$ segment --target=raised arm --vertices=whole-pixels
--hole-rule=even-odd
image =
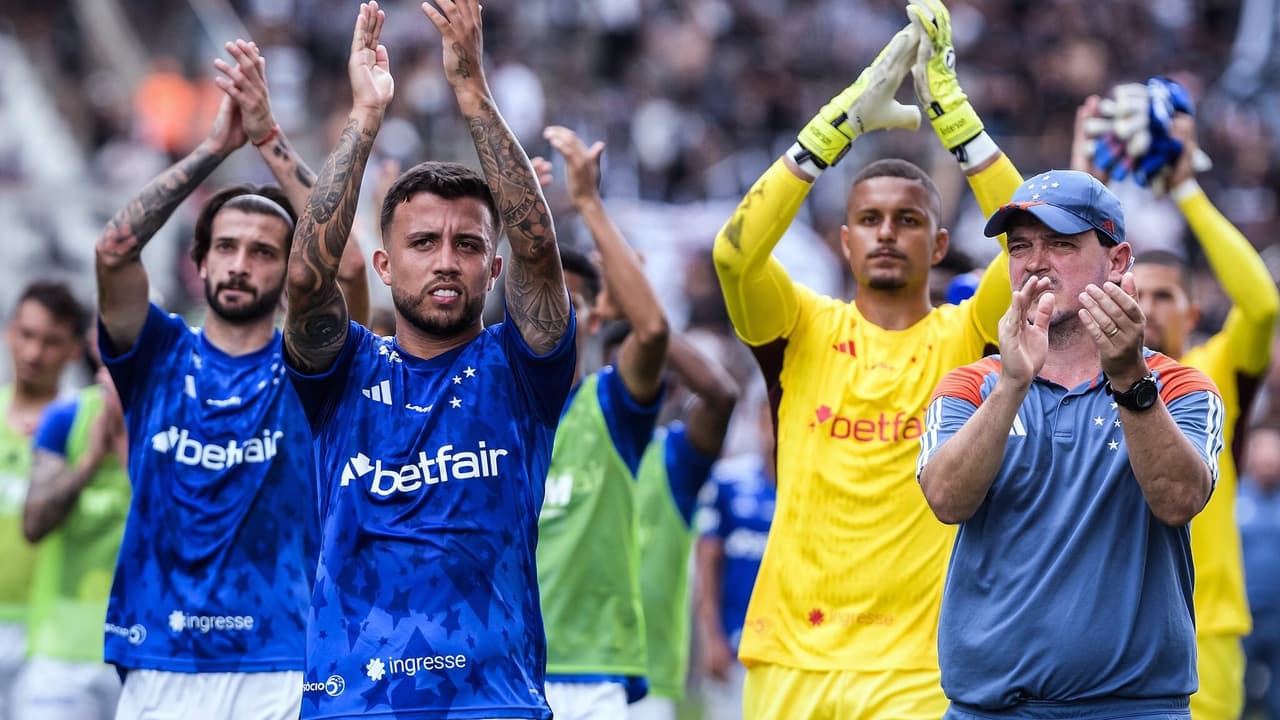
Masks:
[[[222,75],[214,78],[216,84],[235,100],[240,109],[245,131],[250,143],[255,146],[296,212],[303,211],[316,181],[316,175],[296,151],[272,113],[265,71],[266,62],[255,43],[238,39],[225,44],[225,49],[235,61],[235,66],[216,58],[213,65]],[[342,256],[337,281],[347,302],[349,314],[356,322],[368,325],[370,309],[369,289],[365,260],[354,229]]]
[[[1183,142],[1185,148],[1174,168],[1170,182],[1171,194],[1199,242],[1214,273],[1233,306],[1223,329],[1232,359],[1240,372],[1253,377],[1264,375],[1271,360],[1270,350],[1280,308],[1280,294],[1263,260],[1247,238],[1213,205],[1196,181],[1192,160],[1197,149],[1194,117],[1178,113],[1172,125],[1172,135]]]
[[[573,131],[561,126],[550,126],[543,135],[566,160],[569,197],[586,225],[600,257],[605,288],[631,329],[618,352],[617,369],[632,398],[645,405],[655,399],[661,388],[669,337],[668,323],[660,301],[644,274],[640,259],[626,242],[618,228],[608,215],[598,191],[600,157],[605,145],[599,141],[588,149]]]
[[[363,173],[373,143],[394,90],[386,48],[378,42],[385,17],[376,2],[362,3],[354,30],[348,67],[353,97],[353,110],[334,150],[327,159],[299,219],[289,263],[287,288],[289,298],[284,331],[285,347],[291,362],[303,372],[318,373],[330,368],[347,339],[350,315],[337,279],[355,215]]]
[[[672,371],[678,376],[694,395],[694,400],[685,417],[689,444],[704,456],[719,456],[739,394],[738,386],[728,371],[720,363],[704,354],[680,334],[672,334],[668,348],[668,361]]]
[[[898,32],[859,77],[823,107],[798,134],[796,141],[755,183],[716,238],[713,249],[715,265],[730,318],[738,336],[750,346],[762,346],[789,335],[800,315],[797,291],[782,265],[770,254],[794,218],[816,178],[846,155],[853,141],[862,133],[891,128],[917,129],[920,121],[919,110],[899,104],[893,97],[914,60],[919,39],[918,31],[909,25]]]
[[[140,257],[145,246],[178,206],[228,155],[246,142],[238,106],[227,96],[222,102],[209,136],[187,156],[152,180],[109,221],[97,241],[95,253],[99,313],[112,347],[119,353],[132,347],[142,330],[148,311],[149,282]]]
[[[498,205],[511,250],[505,287],[507,312],[528,345],[537,353],[546,353],[555,347],[568,329],[570,310],[552,219],[530,160],[499,112],[486,81],[483,66],[483,32],[479,0],[442,0],[440,12],[424,1],[421,8],[442,36],[445,72],[472,135],[482,171]]]
[[[959,162],[984,217],[988,217],[1009,200],[1022,181],[1019,171],[985,131],[983,123],[960,86],[955,69],[955,52],[952,39],[949,12],[940,0],[910,0],[908,15],[922,36],[916,61],[912,69],[916,93],[940,142]],[[991,344],[997,341],[1000,321],[1008,307],[1011,292],[1005,239],[1000,236],[1001,250],[985,270],[970,307],[970,316],[985,340]]]

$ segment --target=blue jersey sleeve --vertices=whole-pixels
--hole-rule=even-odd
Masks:
[[[643,452],[651,440],[662,400],[661,392],[649,405],[642,405],[634,401],[614,366],[606,366],[599,371],[598,396],[610,435],[620,456],[634,476],[637,471]]]
[[[685,523],[691,526],[694,511],[699,493],[710,474],[716,458],[702,453],[690,445],[687,431],[683,423],[676,422],[671,425],[667,432],[664,450],[664,458],[671,493]]]
[[[178,315],[166,313],[154,304],[150,304],[143,328],[133,346],[121,352],[114,345],[99,317],[98,340],[100,354],[111,375],[123,407],[127,411],[146,397],[146,378],[152,375],[151,368],[158,358],[163,358],[183,332],[192,332]]]
[[[313,429],[318,427],[333,410],[337,401],[341,396],[340,391],[347,378],[356,349],[366,337],[373,334],[363,326],[351,320],[345,343],[329,369],[319,374],[307,374],[296,368],[288,350],[283,353],[289,376],[306,413],[308,421]]]
[[[968,400],[940,394],[931,402],[926,412],[926,425],[924,434],[921,436],[916,475],[917,480],[935,452],[957,433],[977,410],[977,406]]]
[[[517,383],[537,417],[547,426],[553,427],[557,425],[572,383],[576,364],[576,317],[570,304],[570,317],[568,327],[557,345],[546,354],[538,355],[528,346],[515,323],[509,320],[503,322],[500,330],[504,350]]]
[[[1202,390],[1183,395],[1168,403],[1168,411],[1179,428],[1197,450],[1210,470],[1215,487],[1219,473],[1218,459],[1223,447],[1223,424],[1225,413],[1221,398],[1213,392]]]
[[[34,447],[65,457],[67,441],[79,406],[79,396],[56,400],[48,405],[44,412],[34,435]]]

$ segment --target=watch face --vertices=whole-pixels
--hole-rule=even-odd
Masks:
[[[1148,377],[1140,380],[1132,390],[1133,394],[1134,405],[1139,409],[1147,409],[1154,405],[1158,395],[1158,389],[1154,380]]]

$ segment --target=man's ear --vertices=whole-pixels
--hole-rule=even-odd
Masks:
[[[1108,280],[1118,285],[1125,274],[1132,269],[1134,257],[1132,246],[1126,241],[1110,248],[1109,255]]]
[[[503,264],[503,259],[501,255],[495,254],[491,264],[486,290],[487,292],[491,292],[494,288],[497,278],[500,276]]]
[[[936,265],[944,259],[949,249],[949,231],[945,228],[939,228],[935,235],[935,247],[931,259],[931,265]]]
[[[391,286],[392,276],[389,261],[389,256],[383,247],[379,247],[374,250],[372,254],[372,261],[374,269],[384,285]]]
[[[850,260],[849,237],[849,228],[847,224],[841,225],[840,234],[840,240],[841,250],[843,257],[847,264]]]

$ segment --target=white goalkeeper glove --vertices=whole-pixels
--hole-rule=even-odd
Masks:
[[[903,105],[895,100],[894,96],[909,70],[916,55],[919,40],[918,30],[909,25],[898,32],[869,66],[863,70],[856,81],[826,104],[800,132],[788,155],[806,172],[814,177],[840,160],[847,152],[854,138],[864,133],[887,128],[918,129],[920,122],[920,111],[913,106]]]

